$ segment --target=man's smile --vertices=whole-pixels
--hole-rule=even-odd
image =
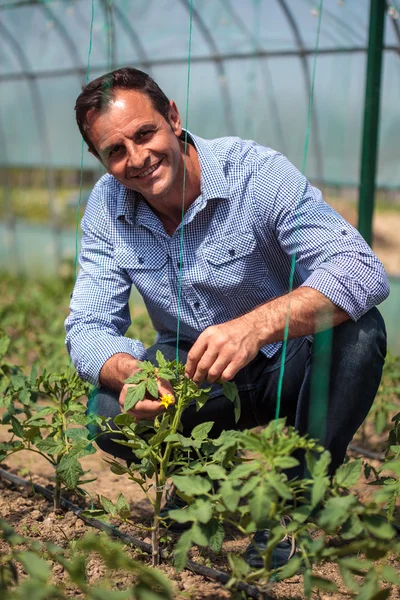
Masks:
[[[162,160],[157,163],[153,165],[141,173],[135,176],[135,178],[139,178],[142,179],[146,178],[156,171],[160,165],[162,161]]]

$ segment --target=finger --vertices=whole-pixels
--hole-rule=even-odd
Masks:
[[[221,373],[219,377],[220,380],[224,382],[231,381],[236,375],[240,370],[245,365],[240,362],[235,361],[231,361]]]
[[[213,383],[219,379],[221,379],[222,374],[231,362],[230,356],[218,356],[217,360],[211,365],[208,371],[206,378],[208,383]]]
[[[169,381],[162,379],[158,379],[157,384],[158,382],[158,388],[159,396],[166,395],[172,395],[175,399],[174,391],[172,385]]]
[[[219,359],[218,352],[216,351],[207,351],[201,358],[197,365],[193,378],[193,379],[198,386],[206,379],[208,379],[208,375],[209,371]]]
[[[204,354],[207,349],[208,342],[203,334],[201,334],[187,355],[187,359],[185,367],[185,377],[192,378],[197,368],[198,363]]]
[[[142,420],[153,421],[157,416],[163,412],[163,410],[159,411],[156,413],[153,412],[151,413],[139,411],[131,410],[127,412],[138,421]]]
[[[132,410],[149,413],[155,412],[160,409],[163,409],[163,406],[161,405],[159,401],[155,400],[144,399],[136,403]]]

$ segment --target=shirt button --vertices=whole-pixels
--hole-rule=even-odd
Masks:
[[[181,265],[180,261],[177,261],[177,268],[180,269],[181,267]]]
[[[200,307],[200,303],[197,301],[195,301],[193,306],[194,306],[195,309],[199,309]]]
[[[229,254],[232,258],[235,254],[235,250],[233,249],[229,249]]]
[[[138,260],[139,264],[143,264],[144,262],[144,261],[143,257],[138,257]]]

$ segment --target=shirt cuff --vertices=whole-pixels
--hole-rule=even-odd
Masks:
[[[80,377],[95,386],[99,386],[99,376],[102,368],[106,361],[114,355],[120,353],[130,354],[134,358],[141,361],[147,359],[147,352],[141,341],[123,337],[114,337],[109,340],[97,340],[96,346],[96,350],[90,353],[86,352],[75,361],[71,353],[71,358]]]
[[[374,302],[371,294],[353,277],[331,262],[330,264],[318,268],[302,283],[300,287],[309,287],[315,289],[320,292],[330,300],[334,304],[346,312],[354,322],[356,321],[379,301]]]

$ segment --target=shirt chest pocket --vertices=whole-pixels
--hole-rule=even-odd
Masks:
[[[264,262],[257,246],[257,241],[252,232],[235,232],[237,233],[211,240],[203,249],[203,253],[210,276],[220,293],[224,295],[232,295],[232,302],[235,294],[243,295],[250,294],[256,289],[265,285],[266,277],[266,270]]]
[[[146,304],[165,307],[171,303],[171,293],[168,275],[168,255],[160,246],[153,244],[136,246],[122,245],[116,246],[114,252],[114,257],[118,265],[127,272],[133,284],[142,296]]]

